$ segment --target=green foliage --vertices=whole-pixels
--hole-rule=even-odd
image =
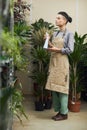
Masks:
[[[8,56],[13,58],[14,60],[14,64],[17,68],[22,70],[26,68],[28,61],[28,57],[26,56],[26,52],[25,47],[29,42],[29,36],[30,26],[26,25],[26,23],[22,22],[24,23],[19,22],[15,24],[14,29],[14,36],[9,32],[5,29],[5,31],[3,31],[1,36],[0,37],[0,44],[2,47],[2,48],[6,55],[8,55]]]
[[[54,28],[54,25],[51,23],[49,23],[45,21],[41,18],[42,19],[40,19],[34,23],[32,24],[34,31],[38,31],[42,28],[48,28],[46,29],[50,30]]]
[[[84,36],[79,36],[77,32],[75,32],[75,37],[74,35],[75,41],[74,52],[73,53],[69,55],[70,67],[70,81],[72,88],[71,92],[72,90],[72,98],[75,97],[76,99],[76,94],[77,92],[81,92],[82,88],[83,88],[81,82],[81,81],[83,77],[79,76],[81,75],[80,65],[81,63],[86,64],[87,64],[87,41],[86,43],[87,34],[82,35]]]
[[[39,19],[39,20],[32,24],[32,26],[30,34],[30,42],[32,46],[31,52],[32,58],[34,65],[35,68],[34,69],[32,73],[31,79],[32,78],[35,80],[33,81],[37,83],[39,87],[38,91],[36,91],[38,95],[39,94],[42,98],[43,97],[44,89],[46,83],[48,72],[48,67],[49,63],[50,55],[44,48],[43,50],[44,41],[45,43],[44,36],[47,31],[50,35],[51,37],[53,33],[53,32],[55,29],[54,25],[43,20],[44,19]],[[40,93],[41,91],[41,95]],[[43,102],[43,99],[42,100]]]
[[[40,87],[45,85],[45,82],[47,78],[47,76],[46,72],[44,72],[34,71],[32,77],[31,75],[32,80],[33,78],[35,82],[36,80],[36,82]]]
[[[5,104],[6,104],[9,98],[13,92],[14,90],[14,88],[8,87],[4,88],[3,87],[0,91],[1,92],[0,99],[0,107],[1,105],[0,109],[0,113],[2,113],[3,112],[5,108]]]
[[[1,93],[0,96],[0,107],[1,105],[0,110],[0,115],[1,115],[5,116],[6,112],[7,104],[8,102],[9,108],[8,109],[14,114],[12,115],[16,115],[22,124],[22,114],[27,120],[28,118],[25,113],[23,105],[23,98],[24,100],[21,89],[21,86],[22,88],[21,83],[18,83],[18,79],[16,79],[11,85],[11,86],[3,88],[1,88],[0,93]],[[8,101],[11,100],[11,102]]]
[[[43,47],[38,47],[35,49],[34,47],[31,52],[32,56],[33,59],[36,64],[37,62],[37,66],[39,66],[38,68],[38,72],[39,70],[41,72],[42,71],[43,73],[44,69],[45,71],[48,66],[49,60],[50,55],[49,54],[46,50],[43,49]]]
[[[45,39],[44,41],[44,36],[47,31],[50,35],[51,36],[52,36],[53,30],[52,28],[52,30],[48,30],[48,28],[42,27],[44,28],[40,28],[38,31],[34,30],[36,31],[32,31],[30,36],[32,37],[30,37],[31,43],[32,45],[37,46],[43,46]]]
[[[29,42],[29,36],[30,30],[30,26],[27,25],[26,22],[22,22],[18,21],[20,22],[15,23],[14,28],[14,36],[16,36],[17,37],[19,41],[18,40],[20,46],[21,45],[28,43],[26,42]]]
[[[29,26],[26,25],[24,18],[24,10],[26,9],[30,10],[30,6],[26,4],[23,3],[23,2],[19,4],[20,3],[16,3],[14,4],[13,0],[6,0],[2,2],[2,6],[3,5],[1,8],[2,15],[4,14],[3,20],[1,15],[0,17],[0,33],[1,31],[0,38],[0,45],[1,51],[0,53],[2,56],[3,57],[13,58],[14,62],[14,66],[15,66],[19,69],[20,69],[24,68],[26,61],[27,63],[26,58],[27,58],[24,53],[24,44],[25,46],[27,42],[28,44],[29,37],[28,39]],[[14,81],[12,86],[12,83],[11,86],[6,86],[5,85],[3,89],[1,85],[0,92],[0,129],[4,130],[3,129],[1,126],[2,124],[4,128],[4,126],[7,121],[9,117],[7,117],[7,110],[9,106],[9,110],[10,114],[11,112],[17,116],[22,123],[21,116],[24,115],[27,119],[27,117],[24,111],[23,104],[22,105],[23,98],[22,91],[20,87],[20,84],[16,84],[16,81]],[[21,21],[25,22],[23,23],[19,22]],[[13,4],[14,6],[14,12],[13,9]],[[10,105],[10,100],[12,101]],[[14,18],[13,15],[13,11],[14,13]],[[5,8],[2,8],[3,6]],[[12,24],[15,23],[15,25]],[[5,14],[4,12],[5,9]],[[5,130],[7,129],[6,127]],[[10,123],[12,123],[11,121]]]
[[[18,43],[18,39],[10,34],[9,32],[3,32],[1,37],[0,40],[0,44],[2,47],[2,48],[6,55],[8,55],[8,57],[12,57],[14,59],[14,63],[18,68],[21,64],[22,60],[21,51],[21,47],[19,47]]]
[[[39,19],[39,20],[32,24],[30,38],[31,44],[37,47],[38,46],[43,46],[44,42],[44,35],[47,31],[50,35],[51,37],[53,32],[55,29],[56,29],[52,23],[47,22],[42,19]]]
[[[86,53],[87,47],[87,42],[86,44],[85,40],[87,36],[87,34],[82,35],[84,36],[79,36],[77,32],[75,32],[75,37],[74,35],[75,41],[75,46],[74,51],[70,56],[70,63],[74,62],[72,63],[75,64],[80,64],[78,63],[82,61],[85,62],[84,59],[87,55]],[[71,65],[72,65],[72,64],[71,63]]]
[[[17,117],[20,121],[22,124],[22,116],[23,116],[27,119],[28,119],[27,114],[26,116],[25,111],[23,106],[23,102],[24,98],[23,97],[22,90],[15,89],[15,91],[13,93],[12,97],[12,101],[10,105],[10,108],[13,114],[13,115],[17,116]]]

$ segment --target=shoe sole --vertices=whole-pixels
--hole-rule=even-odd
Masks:
[[[69,118],[64,118],[62,119],[57,119],[59,120],[55,119],[54,120],[54,121],[58,121],[67,120]]]

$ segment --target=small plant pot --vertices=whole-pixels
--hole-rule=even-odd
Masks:
[[[47,100],[45,103],[44,109],[51,109],[52,107],[52,100]]]
[[[35,110],[38,111],[43,111],[44,110],[44,106],[42,102],[38,101],[35,101]]]
[[[68,107],[71,112],[79,112],[80,111],[81,101],[77,101],[73,102],[74,101],[70,100],[69,101]]]

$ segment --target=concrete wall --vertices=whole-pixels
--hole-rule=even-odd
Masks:
[[[28,23],[30,23],[34,22],[40,18],[42,18],[47,21],[52,23],[55,24],[55,19],[57,12],[61,11],[62,10],[63,10],[70,14],[70,15],[73,19],[73,22],[70,24],[68,24],[68,28],[72,31],[74,31],[72,32],[78,31],[79,34],[82,34],[87,33],[87,24],[86,26],[87,20],[87,14],[86,16],[87,8],[87,0],[23,0],[21,1],[25,1],[30,4],[31,4],[31,8],[30,15],[28,13],[26,17]],[[27,72],[23,73],[21,72],[18,74],[20,78],[23,85],[23,91],[25,94],[32,93],[32,86],[33,88],[32,80],[28,78],[28,74]],[[32,67],[30,63],[29,65],[29,69],[30,71]]]
[[[73,20],[72,24],[68,24],[68,28],[73,31],[73,32],[78,31],[78,33],[82,34],[87,32],[86,24],[87,22],[86,11],[87,13],[87,0],[25,0],[29,3],[29,1],[32,3],[31,15],[30,19],[32,23],[33,22],[38,19],[41,18],[42,18],[47,21],[50,22],[54,23],[55,25],[55,19],[57,12],[61,11],[62,10],[63,10],[70,14],[70,15],[73,19]]]

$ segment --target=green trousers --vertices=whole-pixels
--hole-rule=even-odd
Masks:
[[[68,112],[68,95],[66,94],[61,93],[57,92],[52,92],[53,104],[53,105],[55,112],[60,112],[62,114],[67,114]]]

